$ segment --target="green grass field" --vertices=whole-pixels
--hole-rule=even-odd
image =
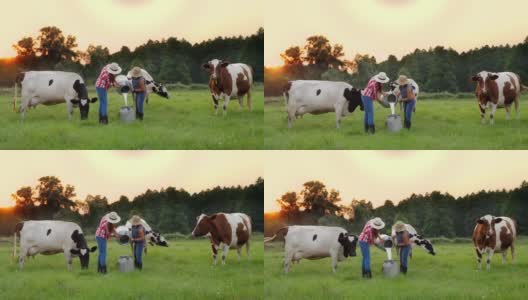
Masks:
[[[390,133],[385,127],[385,119],[390,114],[390,110],[375,103],[375,122],[377,131],[374,136],[368,136],[364,134],[363,123],[363,112],[358,110],[354,113],[342,119],[340,129],[335,129],[335,113],[330,113],[319,115],[306,115],[302,118],[297,119],[292,129],[288,130],[284,100],[269,102],[278,98],[266,99],[264,122],[264,142],[266,149],[380,149],[387,150],[410,149],[515,149],[528,149],[528,114],[525,110],[528,102],[528,96],[522,96],[520,107],[520,119],[505,120],[505,109],[498,109],[495,118],[495,126],[481,125],[479,111],[475,99],[443,100],[423,100],[418,102],[411,131],[403,130],[397,133]],[[396,111],[403,117],[403,112]]]
[[[339,263],[335,275],[331,270],[331,262],[329,258],[318,260],[301,260],[299,264],[293,265],[288,274],[284,274],[282,267],[283,251],[283,242],[276,242],[265,248],[265,296],[269,299],[495,299],[525,299],[528,287],[528,240],[522,240],[516,245],[517,261],[512,265],[510,255],[506,264],[502,266],[500,254],[494,256],[490,273],[485,270],[485,262],[482,271],[477,271],[475,252],[472,243],[435,245],[436,256],[429,255],[422,248],[414,248],[413,257],[410,261],[408,274],[390,278],[384,277],[381,268],[387,254],[375,248],[371,248],[371,258],[373,277],[370,281],[361,277],[361,254],[358,246],[357,255]]]
[[[130,273],[122,273],[117,270],[117,258],[121,255],[131,255],[130,247],[120,245],[114,240],[109,240],[108,274],[103,276],[97,273],[97,254],[91,256],[89,270],[81,270],[78,258],[73,261],[73,270],[68,272],[63,254],[49,256],[39,255],[27,262],[21,271],[12,260],[12,241],[0,240],[0,280],[0,299],[144,299],[263,299],[263,253],[262,234],[253,237],[249,261],[243,250],[242,258],[239,262],[235,250],[228,254],[226,265],[212,265],[211,248],[208,239],[190,240],[171,240],[169,248],[157,247],[149,247],[148,253],[144,258],[143,270]],[[89,245],[95,245],[92,240]]]
[[[98,125],[98,102],[90,106],[89,121],[81,121],[78,109],[74,111],[73,121],[68,121],[65,104],[50,106],[40,105],[26,113],[25,122],[20,122],[20,116],[12,111],[12,102],[13,94],[5,92],[0,95],[0,149],[127,149],[131,150],[152,149],[261,149],[263,145],[263,91],[261,86],[253,90],[253,112],[239,111],[238,100],[230,101],[227,117],[222,117],[221,109],[216,117],[209,90],[174,90],[170,92],[171,99],[167,100],[156,95],[151,95],[149,104],[145,104],[145,121],[128,124],[121,123],[118,116],[120,107],[124,105],[123,98],[112,89],[109,93],[109,126]],[[92,89],[88,95],[95,97],[96,93]]]

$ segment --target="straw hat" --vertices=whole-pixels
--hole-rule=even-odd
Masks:
[[[379,230],[384,228],[385,227],[385,223],[380,219],[382,218],[377,217],[372,219],[369,222],[372,228]]]
[[[405,224],[401,221],[397,221],[393,226],[395,232],[399,232],[407,230],[406,229]]]
[[[131,76],[135,78],[140,77],[142,76],[142,72],[141,68],[140,68],[136,66],[137,67],[134,67],[131,71]]]
[[[401,74],[397,80],[397,83],[400,85],[404,85],[409,83],[409,81],[407,77],[408,76],[402,75]]]
[[[373,75],[373,79],[378,82],[381,83],[387,83],[389,81],[389,77],[387,76],[385,72],[381,72],[374,76]]]
[[[111,212],[107,214],[103,217],[110,223],[115,224],[120,222],[121,220],[120,216],[115,212]]]
[[[142,220],[141,219],[138,215],[134,215],[130,220],[131,225],[133,226],[137,225],[142,224]]]
[[[106,66],[106,70],[111,74],[116,75],[120,74],[122,72],[122,68],[116,63],[111,63]]]

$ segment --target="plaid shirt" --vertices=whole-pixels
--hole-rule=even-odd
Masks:
[[[107,240],[109,239],[110,235],[110,233],[108,229],[108,221],[104,218],[102,219],[101,219],[100,223],[96,231],[96,237],[101,237]]]
[[[107,67],[105,66],[101,72],[96,82],[96,87],[99,88],[103,88],[108,90],[112,85],[112,83],[110,80],[109,72],[107,71]]]
[[[374,239],[372,231],[374,229],[371,227],[370,220],[364,227],[358,239],[360,241],[366,242],[370,244],[372,244],[374,243]]]
[[[377,99],[378,93],[379,92],[381,92],[381,88],[377,81],[373,80],[375,79],[370,79],[368,83],[366,88],[363,91],[363,95],[366,96],[370,97],[373,99]]]

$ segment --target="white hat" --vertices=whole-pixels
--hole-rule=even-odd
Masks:
[[[385,72],[380,72],[380,73],[374,76],[373,77],[374,80],[381,83],[387,83],[389,80]]]
[[[131,76],[135,78],[140,77],[142,76],[142,72],[141,68],[138,67],[134,67],[131,71]]]
[[[394,231],[398,232],[405,231],[406,229],[405,225],[402,221],[398,221],[393,225]]]
[[[105,220],[106,220],[110,223],[114,224],[119,223],[121,219],[119,215],[115,212],[110,212],[104,216]]]
[[[122,71],[121,67],[116,63],[113,63],[109,64],[105,67],[107,71],[111,74],[116,75],[120,74]]]
[[[400,85],[404,85],[409,83],[408,77],[404,75],[400,75],[397,81],[398,84]]]
[[[142,224],[142,220],[141,219],[138,215],[134,215],[130,220],[131,225],[137,225]]]
[[[372,219],[369,222],[372,228],[379,230],[384,228],[385,227],[385,223],[380,219],[382,218],[377,217]]]

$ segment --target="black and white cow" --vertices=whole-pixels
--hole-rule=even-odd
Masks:
[[[72,257],[79,256],[82,269],[87,269],[89,264],[89,253],[98,250],[96,246],[89,249],[82,230],[79,225],[71,222],[57,221],[51,221],[27,221],[19,223],[15,226],[13,256],[16,257],[17,236],[20,236],[20,242],[19,267],[22,268],[26,257],[34,257],[36,254],[51,255],[63,252],[70,271],[72,267]]]
[[[405,228],[409,234],[409,238],[411,242],[411,246],[413,247],[418,246],[422,248],[430,254],[434,256],[436,253],[432,244],[430,241],[424,238],[420,235],[418,234],[416,230],[413,226],[409,224],[405,224]],[[396,239],[396,233],[395,228],[393,225],[391,232],[391,239],[393,240],[394,244],[397,244]],[[396,252],[399,253],[399,251]]]
[[[284,235],[285,243],[284,272],[288,274],[290,263],[298,262],[303,258],[313,260],[328,257],[332,257],[332,271],[336,272],[337,265],[338,261],[344,260],[348,257],[356,256],[356,246],[358,239],[355,235],[348,234],[346,230],[340,227],[322,226],[300,226],[296,225],[282,228],[273,236],[264,239],[264,242],[270,242],[274,240],[280,232]]]
[[[168,243],[164,237],[158,232],[153,230],[151,226],[143,219],[140,220],[145,230],[145,240],[152,246],[156,245],[164,247],[168,247]],[[128,220],[126,225],[122,225],[116,228],[116,232],[121,236],[120,242],[124,243],[128,243],[131,237],[132,231],[132,224]],[[147,246],[145,243],[144,252],[147,253]]]
[[[164,85],[160,83],[155,81],[151,75],[145,70],[141,68],[142,76],[145,80],[146,88],[147,92],[145,101],[148,103],[149,95],[154,93],[166,99],[170,99],[170,94],[169,96],[168,90]],[[116,82],[118,86],[119,91],[124,97],[127,103],[127,97],[129,92],[133,89],[132,82],[132,75],[130,70],[127,75],[128,76],[120,75],[116,76]]]
[[[363,103],[361,97],[361,91],[355,88],[350,84],[343,82],[308,80],[289,81],[283,89],[287,110],[288,126],[291,128],[295,119],[307,113],[312,114],[321,114],[331,112],[336,112],[336,127],[340,128],[340,119],[355,111],[358,105],[363,111]]]
[[[53,71],[30,71],[17,74],[15,85],[14,109],[16,110],[16,106],[18,87],[21,86],[21,105],[19,110],[21,114],[21,118],[24,119],[26,110],[39,104],[48,105],[53,105],[63,103],[67,104],[68,117],[71,119],[74,106],[79,106],[81,119],[84,120],[88,118],[89,108],[89,104],[97,101],[97,98],[89,98],[86,86],[82,77],[78,74],[69,72]]]

